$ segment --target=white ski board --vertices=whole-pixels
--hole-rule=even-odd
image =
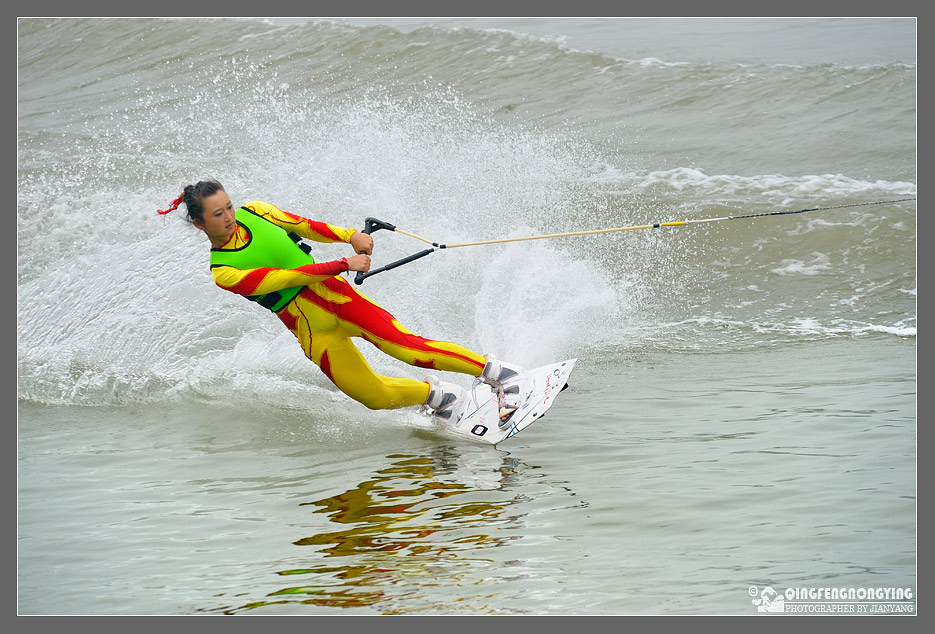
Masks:
[[[547,365],[522,373],[515,382],[520,388],[520,406],[511,414],[504,427],[500,427],[499,402],[496,394],[489,385],[481,383],[466,391],[466,395],[456,408],[450,419],[446,421],[434,416],[429,412],[425,414],[437,429],[464,438],[495,445],[515,435],[543,416],[553,404],[557,396],[566,386],[568,378],[578,359],[569,360]]]

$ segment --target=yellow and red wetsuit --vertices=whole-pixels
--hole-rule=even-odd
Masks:
[[[338,274],[349,270],[345,259],[317,264],[288,232],[316,242],[349,242],[355,231],[308,219],[281,210],[269,203],[253,201],[236,211],[237,227],[227,244],[212,249],[211,268],[214,281],[221,288],[247,297],[272,310],[298,339],[306,356],[314,362],[342,392],[372,409],[396,408],[424,403],[428,396],[429,384],[415,379],[386,377],[375,373],[352,342],[352,336],[365,339],[387,354],[414,366],[479,376],[486,362],[482,356],[457,344],[426,339],[409,332],[391,314],[357,291]]]

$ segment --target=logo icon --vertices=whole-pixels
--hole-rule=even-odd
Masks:
[[[785,597],[768,585],[759,592],[759,597],[751,601],[757,608],[758,612],[785,612]],[[757,592],[756,587],[751,587],[749,591],[752,596],[756,596]]]

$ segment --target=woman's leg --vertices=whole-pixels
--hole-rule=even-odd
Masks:
[[[486,362],[483,356],[460,345],[444,341],[431,340],[414,334],[400,324],[394,316],[371,300],[358,292],[347,282],[341,278],[331,278],[320,285],[326,288],[334,314],[358,336],[367,340],[383,352],[413,366],[435,370],[456,372],[480,377]]]
[[[320,367],[323,372],[341,391],[371,409],[386,409],[420,405],[426,402],[430,388],[427,383],[415,379],[386,377],[375,373],[349,338],[357,330],[348,328],[343,322],[321,305],[319,296],[306,289],[278,315],[298,339],[306,356]]]
[[[428,397],[430,387],[428,383],[413,379],[388,377],[375,373],[350,339],[334,333],[313,334],[312,358],[335,385],[344,393],[371,409],[388,409],[420,405],[425,403]]]

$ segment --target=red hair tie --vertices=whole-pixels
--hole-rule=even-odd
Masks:
[[[167,214],[172,211],[176,210],[181,203],[183,202],[184,198],[184,193],[172,201],[171,205],[168,209],[164,210],[157,210],[157,213],[163,215]]]

